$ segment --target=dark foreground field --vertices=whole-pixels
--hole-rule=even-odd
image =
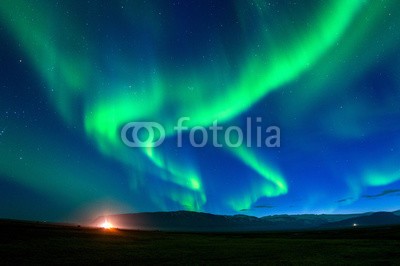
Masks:
[[[356,228],[352,230],[272,233],[197,233],[174,233],[95,229],[83,228],[75,226],[59,226],[36,223],[24,223],[8,221],[0,221],[0,264],[33,263],[75,263],[101,263],[108,264],[112,263],[137,264],[239,264],[300,264],[304,265],[315,264],[385,264],[400,265],[400,227],[373,228],[367,229]]]

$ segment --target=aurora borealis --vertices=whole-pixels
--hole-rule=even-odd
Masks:
[[[343,213],[400,209],[400,165],[400,4],[396,0],[275,1],[46,1],[3,0],[0,4],[1,69],[0,128],[0,217],[32,219],[72,219],[88,212],[109,213],[151,211],[193,210],[222,214],[264,215],[282,213]],[[208,145],[202,148],[176,146],[174,126],[181,117],[189,117],[185,124],[189,129],[197,126],[210,127],[216,119],[223,126],[236,126],[244,128],[248,117],[262,117],[261,126],[279,126],[282,135],[281,146],[277,148],[254,147],[218,148]],[[166,141],[160,147],[128,148],[120,139],[120,129],[131,121],[154,121],[166,127]]]

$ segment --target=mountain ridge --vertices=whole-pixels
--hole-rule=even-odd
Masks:
[[[245,215],[241,214],[233,215],[221,215],[202,212],[184,211],[162,212],[151,212],[133,213],[117,214],[97,217],[90,225],[99,227],[105,221],[111,223],[113,227],[124,229],[151,230],[180,231],[220,232],[227,231],[269,231],[292,230],[302,230],[328,228],[350,228],[356,224],[359,226],[389,225],[400,224],[400,210],[392,212],[371,212],[351,214],[309,214],[287,215],[275,215],[259,217]]]

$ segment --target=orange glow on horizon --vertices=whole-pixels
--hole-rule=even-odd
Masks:
[[[112,229],[113,227],[111,223],[107,221],[107,218],[101,225],[102,228],[107,229]]]

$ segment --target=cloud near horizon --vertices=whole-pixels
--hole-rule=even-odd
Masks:
[[[386,190],[383,190],[381,193],[373,195],[364,195],[361,197],[365,198],[374,199],[372,198],[377,198],[392,194],[399,192],[400,192],[400,189],[390,189]],[[397,194],[398,197],[400,194]]]

